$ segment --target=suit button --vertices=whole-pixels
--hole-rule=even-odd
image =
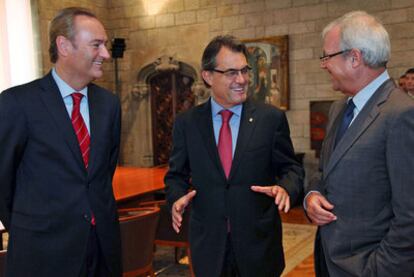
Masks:
[[[86,214],[83,215],[83,216],[86,221],[90,222],[89,216]]]

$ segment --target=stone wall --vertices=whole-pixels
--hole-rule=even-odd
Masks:
[[[310,100],[331,100],[341,97],[340,93],[332,91],[328,74],[319,68],[319,57],[321,53],[321,45],[320,32],[327,23],[349,11],[359,9],[364,10],[377,16],[382,20],[391,36],[392,46],[392,57],[389,64],[389,70],[392,77],[396,78],[408,68],[414,66],[414,2],[410,0],[227,0],[154,0],[62,1],[40,0],[42,31],[57,8],[74,3],[81,4],[93,8],[104,21],[110,36],[126,38],[127,49],[123,59],[119,60],[122,85],[121,96],[123,103],[123,143],[121,157],[121,164],[140,166],[152,166],[151,126],[149,97],[135,97],[131,93],[137,82],[138,71],[163,55],[171,56],[190,65],[199,70],[202,51],[210,39],[216,35],[230,33],[242,39],[250,39],[284,35],[289,35],[290,99],[290,109],[287,113],[296,152],[306,152],[306,160],[312,164],[314,153],[310,150],[309,109]],[[106,66],[107,72],[101,83],[114,90],[113,65],[109,62]],[[42,36],[42,42],[45,38],[46,31]]]

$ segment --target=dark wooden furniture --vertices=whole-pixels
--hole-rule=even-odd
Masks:
[[[0,277],[5,277],[5,273],[6,257],[7,251],[5,250],[1,250],[0,253]]]
[[[183,215],[183,220],[181,228],[179,233],[177,234],[172,227],[172,221],[171,214],[165,201],[151,201],[141,203],[141,207],[149,207],[154,206],[160,208],[160,217],[155,237],[155,244],[157,245],[170,246],[174,247],[175,255],[175,260],[177,264],[179,261],[179,257],[178,253],[180,248],[184,248],[188,257],[188,261],[189,269],[191,277],[195,276],[193,271],[192,264],[190,246],[188,237],[189,229],[189,220],[191,212],[191,206],[187,207],[185,212]]]
[[[145,208],[121,209],[118,211],[119,215],[121,234],[122,247],[123,277],[142,276],[155,276],[152,264],[154,252],[153,251],[156,230],[158,223],[160,210],[156,207],[149,207]]]
[[[164,178],[167,168],[149,168],[127,167],[117,167],[114,175],[113,184],[114,195],[118,205],[118,208],[127,208],[138,207],[140,202],[153,200],[155,199],[154,195],[165,188],[164,183]]]

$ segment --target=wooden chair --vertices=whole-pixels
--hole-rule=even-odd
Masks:
[[[171,214],[169,210],[165,200],[156,201],[144,202],[139,205],[142,207],[160,207],[160,217],[155,237],[155,245],[174,246],[175,256],[175,260],[178,264],[179,259],[178,254],[180,248],[185,248],[189,260],[189,264],[190,276],[195,277],[192,266],[190,246],[188,238],[189,226],[189,219],[191,212],[191,205],[187,207],[186,211],[183,215],[183,220],[181,228],[178,234],[174,231],[172,227],[172,223]]]
[[[3,234],[7,232],[6,231],[4,227],[1,223],[0,221],[0,250],[4,250],[5,248],[5,246],[3,244]]]
[[[119,209],[118,211],[120,224],[122,245],[123,273],[123,277],[142,276],[155,276],[152,264],[153,260],[153,254],[155,234],[158,223],[160,210],[158,207],[148,207],[144,208]]]
[[[1,250],[0,253],[0,277],[5,277],[5,271],[6,261],[6,257],[7,251],[5,250]]]

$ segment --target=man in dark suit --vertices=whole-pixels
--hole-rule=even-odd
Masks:
[[[345,94],[345,98],[333,104],[327,129],[327,134],[321,152],[320,174],[312,181],[305,199],[307,215],[315,224],[319,225],[315,246],[315,270],[318,276],[344,277],[348,276],[381,277],[391,276],[408,277],[414,276],[414,189],[413,181],[414,161],[414,101],[397,87],[388,74],[386,68],[390,53],[390,43],[388,33],[377,19],[364,12],[359,11],[349,13],[329,24],[323,31],[323,57],[321,57],[321,67],[330,74],[334,91],[338,90]]]
[[[50,27],[50,58],[55,65],[52,71],[44,77],[27,84],[8,89],[0,94],[0,218],[10,235],[7,258],[7,276],[121,276],[120,233],[116,206],[112,189],[112,179],[118,157],[120,138],[120,105],[118,99],[110,92],[89,82],[102,76],[102,63],[111,56],[105,46],[107,36],[103,26],[93,14],[81,8],[68,8],[61,11],[52,21]]]
[[[247,100],[247,88],[250,68],[247,63],[247,53],[245,45],[230,36],[220,36],[213,39],[205,49],[202,60],[202,76],[204,81],[211,90],[212,97],[205,103],[179,115],[176,120],[173,133],[173,148],[165,181],[167,188],[167,198],[172,211],[173,228],[179,233],[184,210],[191,201],[192,207],[190,222],[190,240],[192,259],[196,276],[200,277],[229,276],[279,276],[284,269],[284,259],[282,245],[280,211],[287,212],[302,191],[303,169],[296,160],[290,137],[288,123],[283,112],[272,106]],[[191,186],[194,190],[189,192]]]

